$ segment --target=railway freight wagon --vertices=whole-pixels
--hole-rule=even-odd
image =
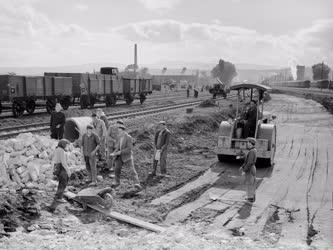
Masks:
[[[46,101],[46,108],[49,113],[54,109],[56,101],[58,101],[63,104],[64,108],[66,108],[65,104],[70,103],[72,93],[71,91],[72,79],[67,77],[52,77],[48,78],[41,76],[29,76],[7,75],[0,75],[0,114],[3,109],[11,109],[15,118],[23,115],[24,111],[26,111],[30,114],[34,113],[38,100]],[[43,106],[45,102],[37,104]]]
[[[44,73],[45,76],[70,76],[73,82],[72,86],[72,90],[74,101],[78,98],[82,109],[89,107],[93,107],[96,102],[105,102],[106,106],[108,107],[116,104],[117,100],[125,100],[127,104],[132,103],[134,99],[139,99],[142,104],[146,98],[146,95],[152,93],[151,79],[147,78],[124,78],[119,75],[117,68],[105,67],[107,68],[101,68],[101,73],[97,74],[81,73]]]

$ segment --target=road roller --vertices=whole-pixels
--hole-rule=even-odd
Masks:
[[[236,114],[234,119],[230,119],[227,121],[222,121],[219,128],[218,137],[218,143],[216,151],[218,159],[221,162],[233,159],[239,159],[244,157],[248,150],[247,147],[247,137],[252,137],[256,138],[257,160],[257,165],[266,166],[273,166],[276,149],[276,124],[273,122],[276,116],[264,111],[264,96],[271,87],[259,84],[243,83],[238,83],[230,87],[230,91],[237,91],[237,99]],[[256,107],[255,126],[252,130],[250,135],[244,136],[244,120],[242,120],[242,114],[240,106],[245,101],[252,102]]]

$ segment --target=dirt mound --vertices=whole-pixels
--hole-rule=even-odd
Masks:
[[[220,113],[216,113],[206,116],[208,115],[194,115],[190,117],[186,117],[185,119],[186,120],[181,123],[176,125],[174,129],[175,133],[180,135],[185,134],[190,135],[196,133],[210,132],[214,131],[219,128],[218,127],[224,116],[221,111]]]

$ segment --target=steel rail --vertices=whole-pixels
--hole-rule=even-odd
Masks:
[[[169,111],[175,109],[183,108],[193,106],[200,104],[204,100],[198,100],[194,101],[177,104],[171,104],[158,107],[153,107],[134,110],[131,110],[116,112],[106,115],[109,121],[127,118],[133,118],[138,116],[142,116]],[[0,128],[0,139],[4,139],[9,138],[16,136],[21,133],[26,133],[30,132],[32,133],[46,131],[50,129],[49,122],[45,122],[41,123],[38,123],[22,125],[11,127]],[[233,95],[229,96],[233,98]],[[219,100],[221,99],[216,99]]]

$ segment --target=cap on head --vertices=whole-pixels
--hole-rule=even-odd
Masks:
[[[94,113],[90,116],[94,118],[95,117],[97,117],[97,115],[98,114]]]
[[[87,129],[93,129],[93,126],[91,125],[87,125]]]
[[[164,121],[160,121],[159,124],[162,125],[166,125],[166,122]]]
[[[252,137],[249,137],[247,138],[248,142],[249,142],[253,145],[257,144],[256,143],[256,139]]]
[[[62,147],[61,148],[65,149],[68,144],[70,144],[70,142],[66,139],[61,139],[58,143],[58,147]]]

